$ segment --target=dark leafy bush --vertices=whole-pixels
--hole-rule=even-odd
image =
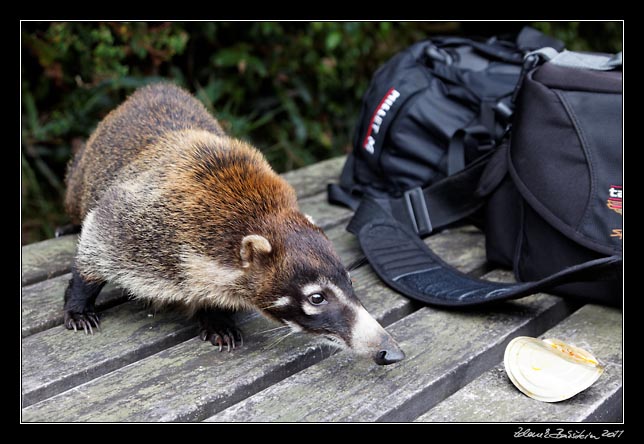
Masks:
[[[395,53],[414,42],[435,34],[458,33],[488,35],[519,30],[523,23],[466,23],[312,22],[192,22],[182,23],[24,22],[22,28],[22,198],[23,244],[52,236],[55,226],[65,222],[62,206],[64,170],[73,150],[84,142],[99,121],[137,87],[167,78],[189,89],[213,112],[232,135],[249,140],[264,152],[273,166],[280,172],[299,167],[349,151],[352,132],[362,96],[375,69]],[[613,51],[621,49],[622,23],[585,22],[581,23],[537,23],[540,29],[565,40],[571,48]]]

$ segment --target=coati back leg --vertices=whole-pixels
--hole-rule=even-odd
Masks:
[[[232,318],[232,312],[209,309],[201,309],[196,312],[195,316],[199,322],[200,326],[200,338],[204,341],[210,341],[213,345],[218,346],[221,353],[225,344],[228,352],[235,348],[243,345],[243,339],[241,331],[236,327]]]
[[[100,330],[99,323],[99,318],[95,311],[95,301],[98,295],[105,284],[105,281],[91,281],[85,280],[74,266],[72,269],[72,277],[65,292],[64,317],[64,324],[67,329],[76,331],[83,327],[86,335],[88,333],[93,334],[92,325]]]
[[[55,237],[60,237],[66,235],[73,234],[77,234],[81,232],[81,225],[77,224],[70,223],[65,225],[59,226],[55,229]]]

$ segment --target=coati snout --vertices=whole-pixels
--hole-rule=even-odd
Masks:
[[[100,123],[86,144],[68,165],[66,207],[73,224],[83,224],[71,279],[65,294],[65,327],[92,333],[99,322],[93,303],[104,284],[109,281],[119,285],[135,297],[160,305],[179,305],[200,322],[200,337],[223,350],[241,346],[241,334],[228,315],[239,309],[254,309],[296,331],[305,331],[322,336],[337,345],[371,357],[380,365],[400,361],[405,356],[391,336],[370,316],[355,296],[350,278],[324,232],[299,211],[294,189],[273,171],[259,151],[245,142],[226,136],[217,122],[194,97],[174,85],[161,83],[139,89]]]

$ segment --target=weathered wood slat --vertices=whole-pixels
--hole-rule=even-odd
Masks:
[[[70,235],[35,243],[22,247],[21,270],[22,268],[22,285],[28,285],[40,281],[58,276],[69,272],[72,261],[76,251],[77,235]]]
[[[27,286],[22,287],[21,322],[21,329],[23,338],[43,330],[63,324],[63,297],[72,274],[68,273],[63,275]],[[126,291],[109,284],[101,292],[96,301],[97,310],[100,311],[125,301],[127,297]]]
[[[621,421],[622,387],[622,318],[620,310],[592,305],[586,305],[559,324],[539,337],[544,338],[556,338],[586,348],[607,365],[605,371],[594,385],[585,391],[568,400],[556,403],[546,403],[529,398],[517,390],[508,378],[502,363],[488,371],[417,419],[426,422],[442,421],[473,422],[566,422]]]
[[[22,285],[27,285],[64,274],[69,272],[72,261],[76,251],[77,235],[70,235],[35,243],[22,247]],[[326,200],[326,183],[337,180],[346,156],[341,156],[283,174],[284,178],[294,187],[301,202],[303,211],[312,215],[318,210],[320,203]],[[343,221],[348,219],[349,211],[340,207],[328,206],[317,215],[321,226],[326,223],[330,226],[337,224],[336,216],[341,215]],[[311,199],[316,194],[320,195]]]
[[[482,268],[486,263],[485,250],[485,238],[482,232],[472,225],[467,225],[456,228],[448,229],[443,231],[439,234],[429,237],[424,240],[426,244],[430,246],[435,253],[445,261],[462,271],[466,269],[469,274],[475,269],[470,267],[470,265],[477,264],[476,269]],[[455,235],[453,240],[449,245],[440,238],[443,236],[451,236]]]
[[[283,332],[273,332],[259,333],[276,326],[261,318],[255,317],[242,327],[246,338],[244,348],[229,354],[219,354],[197,339],[187,341],[121,368],[85,384],[30,406],[23,410],[23,421],[102,421],[199,420],[329,356],[333,351],[304,335],[293,335],[271,347],[270,343],[276,341]],[[383,285],[367,266],[353,272],[356,291],[367,308],[384,324],[406,315],[413,310],[412,304]],[[479,267],[485,258],[480,243],[478,256],[461,248],[470,235],[455,231],[435,236],[434,242],[447,255],[446,259],[459,263],[464,272]],[[109,323],[105,321],[103,335],[109,335]]]
[[[573,308],[561,298],[540,294],[519,300],[473,310],[459,312],[424,308],[415,312],[390,326],[389,330],[399,341],[407,356],[401,363],[385,367],[375,367],[366,362],[356,362],[344,354],[338,354],[290,377],[209,418],[213,422],[251,421],[410,421],[473,379],[498,361],[511,337],[521,334],[535,334],[541,332],[569,314]]]
[[[344,163],[346,160],[346,156],[341,156],[330,159],[305,167],[291,171],[282,174],[282,177],[290,183],[295,189],[299,198],[308,197],[319,193],[325,191],[328,183],[333,182],[337,182]]]
[[[328,204],[326,193],[320,193],[309,197],[298,200],[300,211],[311,216],[317,225],[326,230],[333,227],[346,223],[351,217],[353,213],[348,208]]]
[[[21,287],[21,333],[23,338],[35,333],[55,326],[61,324],[63,319],[62,312],[64,292],[71,277],[70,272],[63,275],[27,286]]]
[[[345,229],[346,224],[341,224],[341,225],[324,231],[333,244],[337,252],[342,260],[344,265],[347,266],[351,264],[363,256],[358,242],[356,237]]]
[[[195,338],[101,377],[84,385],[23,409],[23,421],[188,421],[202,418],[213,404],[228,399],[242,399],[249,384],[271,384],[281,371],[290,372],[307,365],[314,353],[320,354],[326,352],[307,345],[305,337],[290,337],[288,353],[284,353],[284,344],[270,348],[269,344],[276,341],[276,336],[273,332],[259,333],[275,326],[262,318],[256,317],[242,326],[247,337],[242,350],[229,353],[215,351],[214,347]]]
[[[103,312],[102,317],[103,323],[107,331],[86,335],[82,332],[71,332],[60,326],[31,336],[22,340],[22,381],[23,405],[28,405],[107,373],[122,366],[188,339],[196,334],[196,324],[187,321],[180,313],[168,311],[156,313],[150,309],[145,309],[140,303],[128,302]]]

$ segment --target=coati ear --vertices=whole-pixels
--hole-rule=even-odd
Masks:
[[[273,250],[270,243],[264,236],[252,234],[244,237],[241,242],[240,255],[242,262],[242,267],[245,268],[249,267],[252,262],[260,255],[269,253]]]

